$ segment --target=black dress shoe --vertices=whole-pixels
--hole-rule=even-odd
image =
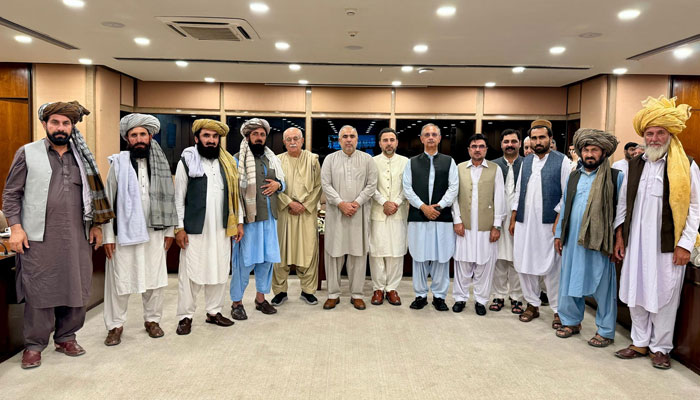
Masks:
[[[486,314],[486,309],[484,305],[478,302],[475,302],[475,308],[476,314],[482,316]]]
[[[449,311],[449,308],[445,302],[445,300],[441,298],[433,297],[433,299],[432,304],[437,311]]]
[[[215,314],[217,315],[213,315],[207,314],[205,322],[208,323],[213,324],[224,327],[233,326],[234,322],[225,317],[220,313]]]
[[[428,303],[427,301],[427,297],[421,297],[419,296],[415,298],[415,299],[410,305],[411,310],[412,309],[421,309],[425,307]]]
[[[191,331],[192,318],[183,318],[180,322],[179,320],[178,326],[175,332],[179,335],[186,335],[190,333]]]
[[[247,315],[243,305],[241,304],[240,304],[236,306],[232,305],[232,307],[231,314],[233,319],[238,320],[245,320],[247,319]]]
[[[455,302],[452,308],[452,311],[456,313],[459,313],[463,311],[466,305],[466,302],[464,301],[459,301]]]

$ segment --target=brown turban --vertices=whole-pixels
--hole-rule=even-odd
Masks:
[[[81,105],[76,101],[72,101],[70,102],[60,102],[48,103],[41,106],[39,110],[39,116],[40,120],[46,122],[51,115],[57,114],[65,116],[70,119],[73,124],[80,122],[85,115],[89,115],[91,112]]]
[[[211,119],[199,119],[195,120],[192,126],[192,132],[198,132],[202,129],[207,129],[212,130],[218,133],[221,137],[225,137],[228,133],[229,129],[228,125],[222,122]]]
[[[614,135],[604,131],[595,129],[583,128],[576,131],[573,138],[573,144],[576,152],[581,158],[581,151],[585,146],[592,145],[600,147],[605,153],[605,157],[611,156],[615,151],[619,143],[618,139]]]

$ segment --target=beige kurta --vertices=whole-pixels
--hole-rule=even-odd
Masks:
[[[322,188],[327,198],[327,204],[325,232],[325,250],[331,257],[339,257],[347,254],[355,256],[366,256],[369,248],[369,226],[371,203],[372,197],[375,193],[377,182],[377,167],[371,156],[364,152],[356,150],[349,156],[340,150],[326,157],[321,171]],[[346,217],[337,206],[341,201],[350,202],[355,201],[361,206],[352,217]]]
[[[314,254],[318,252],[318,239],[317,216],[318,204],[321,194],[321,169],[317,155],[303,149],[301,153],[297,158],[291,156],[286,152],[278,156],[284,172],[286,181],[286,190],[278,195],[278,205],[279,209],[277,227],[280,248],[281,264],[307,267],[311,265]],[[287,206],[294,201],[301,203],[307,210],[301,215],[291,215]]]
[[[407,226],[408,204],[403,191],[403,173],[409,160],[403,156],[395,154],[390,158],[380,154],[373,158],[377,166],[378,174],[377,189],[373,197],[371,216],[370,248],[369,252],[371,257],[403,257],[407,251]],[[385,215],[383,206],[386,201],[391,201],[399,205],[397,212],[390,216]]]

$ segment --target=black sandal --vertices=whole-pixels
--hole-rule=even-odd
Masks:
[[[514,315],[515,314],[519,315],[523,313],[522,302],[514,300],[511,300],[511,311]]]
[[[504,299],[495,298],[492,303],[489,307],[489,310],[494,311],[500,311],[504,306]]]

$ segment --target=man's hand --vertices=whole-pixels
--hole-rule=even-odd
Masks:
[[[243,224],[238,224],[237,229],[237,233],[234,237],[234,240],[238,243],[241,241],[244,235],[244,231]]]
[[[440,211],[437,210],[438,204],[428,205],[425,204],[421,205],[420,209],[423,213],[429,220],[433,220],[437,219],[440,215]]]
[[[690,256],[691,253],[687,250],[681,247],[677,246],[674,251],[673,256],[673,264],[679,266],[684,266],[689,262]]]
[[[266,179],[264,180],[268,183],[261,186],[261,189],[263,189],[262,194],[266,196],[270,196],[276,192],[281,188],[281,183],[277,182],[276,180],[270,179]]]
[[[559,215],[558,213],[553,224],[552,231],[553,236],[557,235],[556,234],[556,229],[559,219]]]
[[[623,260],[625,255],[625,250],[624,241],[622,235],[622,228],[621,226],[616,229],[615,236],[616,234],[614,248],[612,259],[613,261],[618,262]]]
[[[554,248],[557,253],[561,256],[563,247],[562,244],[561,239],[557,238],[555,238],[554,241]]]
[[[164,250],[167,252],[172,245],[174,238],[172,237],[165,237],[164,240]]]
[[[338,207],[343,214],[347,217],[352,217],[356,212],[359,207],[359,204],[355,202],[349,203],[351,202],[343,202],[345,201],[338,203]]]
[[[306,210],[306,209],[302,203],[296,201],[292,201],[288,206],[290,214],[295,215],[299,215],[303,214]]]
[[[104,246],[105,254],[108,259],[112,259],[114,252],[115,248],[115,244],[113,243],[106,243],[108,244],[104,244]]]
[[[509,227],[509,232],[511,236],[514,236],[514,234],[516,219],[517,212],[515,211],[513,211],[511,215],[511,217]]]
[[[15,225],[11,226],[11,235],[9,240],[10,250],[18,254],[24,254],[24,248],[29,248],[29,245],[27,236],[20,223]]]
[[[103,235],[102,230],[100,226],[95,226],[90,229],[89,234],[89,243],[94,245],[94,250],[97,250],[102,245]]]
[[[465,229],[463,223],[457,223],[459,224],[454,224],[453,227],[455,234],[456,234],[461,237],[463,237],[465,233]]]
[[[386,201],[383,206],[383,211],[385,215],[389,216],[395,214],[398,209],[398,204],[395,203],[390,201]]]
[[[492,227],[490,233],[489,241],[492,243],[498,241],[500,237],[501,233],[499,229],[495,227]]]
[[[187,234],[183,229],[176,234],[175,239],[178,246],[182,249],[186,249],[189,243]]]

